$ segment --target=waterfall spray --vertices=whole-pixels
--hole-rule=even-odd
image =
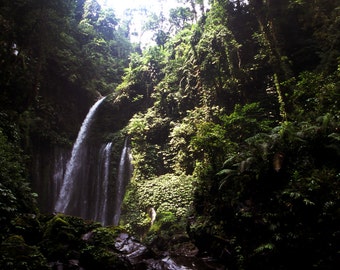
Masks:
[[[107,212],[108,208],[109,188],[110,176],[110,166],[112,146],[112,142],[109,142],[101,147],[99,154],[98,172],[98,176],[97,178],[98,182],[95,188],[96,189],[95,212],[95,220],[100,221],[103,225],[107,225],[108,216]]]
[[[128,138],[126,138],[124,144],[122,151],[119,165],[118,174],[116,185],[116,191],[114,203],[114,214],[113,225],[118,225],[120,217],[121,211],[121,206],[123,199],[127,182],[130,180],[132,172],[132,168],[130,148],[128,144]]]
[[[58,196],[60,192],[62,185],[65,172],[66,168],[66,163],[69,158],[65,151],[59,149],[55,151],[54,156],[54,164],[53,181],[52,185],[53,195],[53,207],[55,206],[57,199],[58,201]]]

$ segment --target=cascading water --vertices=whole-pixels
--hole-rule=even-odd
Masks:
[[[118,173],[118,175],[115,187],[114,208],[114,212],[113,225],[118,225],[120,217],[121,211],[121,206],[125,191],[126,186],[131,177],[133,169],[132,166],[131,159],[131,151],[130,147],[128,143],[128,138],[126,138],[125,141],[124,146],[122,150],[119,166]]]
[[[94,207],[95,214],[95,220],[99,221],[104,225],[108,225],[108,214],[109,194],[110,172],[110,166],[112,146],[112,142],[109,142],[101,147],[99,154],[98,172],[98,176],[96,180],[99,182],[93,187],[96,189],[95,195],[96,193],[95,208]]]
[[[55,205],[58,199],[58,195],[60,192],[63,182],[63,180],[66,168],[66,160],[68,160],[68,158],[65,151],[60,150],[56,150],[54,163],[53,180],[52,186],[53,192],[53,205]]]
[[[71,156],[66,165],[63,159],[55,161],[55,173],[53,178],[55,190],[58,195],[54,200],[54,211],[93,220],[100,222],[104,225],[112,224],[117,225],[119,221],[121,210],[121,206],[126,186],[131,177],[132,171],[130,148],[126,138],[122,151],[119,164],[118,173],[115,181],[110,171],[112,147],[113,147],[111,142],[102,145],[98,151],[98,145],[94,145],[90,143],[89,136],[91,127],[96,111],[105,98],[102,98],[95,103],[89,111],[81,127],[76,140],[72,149]]]
[[[63,181],[55,207],[55,211],[72,215],[79,215],[85,218],[88,218],[88,197],[89,190],[87,186],[87,182],[82,183],[82,178],[86,176],[89,172],[84,170],[84,160],[86,157],[86,148],[84,147],[90,126],[91,126],[96,110],[106,97],[99,99],[92,107],[83,122],[72,150],[71,157],[67,164]]]

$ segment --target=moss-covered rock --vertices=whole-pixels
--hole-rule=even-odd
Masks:
[[[122,228],[118,227],[99,227],[88,233],[81,238],[87,243],[81,251],[80,260],[81,265],[85,267],[85,269],[128,269],[128,262],[120,255],[115,246],[117,236],[122,232]]]
[[[26,215],[21,215],[17,217],[12,222],[13,229],[12,227],[13,234],[14,233],[18,235],[21,235],[27,244],[32,245],[36,245],[40,242],[42,241],[43,231],[42,225],[39,219],[39,215],[29,214],[24,214]]]
[[[81,238],[83,234],[93,229],[102,226],[98,223],[92,222],[87,222],[80,218],[59,214],[54,216],[50,219],[46,221],[44,228],[43,240],[41,244],[42,251],[50,261],[66,261],[72,259],[79,258],[79,251],[84,247],[84,243]]]
[[[1,243],[0,248],[0,269],[24,269],[29,270],[42,269],[49,269],[46,259],[37,246],[31,246],[27,244],[22,236],[18,235],[11,235]]]

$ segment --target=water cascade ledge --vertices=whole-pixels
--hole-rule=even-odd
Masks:
[[[73,146],[71,156],[66,165],[59,164],[55,164],[55,170],[53,180],[54,189],[56,191],[54,207],[54,211],[58,213],[62,213],[100,222],[104,225],[118,224],[119,222],[121,205],[125,191],[125,187],[131,176],[132,172],[130,149],[126,138],[121,154],[117,177],[112,176],[111,160],[113,144],[110,142],[103,143],[99,148],[89,144],[88,139],[97,110],[105,99],[105,97],[97,101],[90,109],[82,124],[75,142]]]

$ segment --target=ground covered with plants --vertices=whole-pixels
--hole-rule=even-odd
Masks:
[[[128,41],[130,30],[127,23],[116,20],[112,11],[102,11],[96,1],[25,1],[17,5],[7,0],[0,8],[0,20],[5,30],[0,35],[1,76],[0,143],[0,222],[0,269],[48,269],[54,263],[76,262],[87,268],[117,269],[128,266],[112,245],[119,232],[129,232],[159,253],[180,250],[187,245],[192,255],[212,257],[227,269],[336,269],[340,261],[339,247],[340,237],[340,124],[340,4],[339,0],[248,0],[181,1],[184,6],[171,10],[169,19],[155,13],[144,28],[154,34],[154,45],[143,49]],[[56,146],[70,144],[88,107],[98,94],[110,96],[110,102],[117,114],[113,121],[104,120],[103,133],[107,134],[111,122],[120,122],[108,136],[130,137],[134,171],[125,196],[120,227],[102,227],[97,223],[63,215],[44,215],[40,213],[35,194],[30,187],[35,149],[40,145]],[[90,232],[93,236],[87,240],[83,236]]]
[[[182,178],[184,174],[193,179],[190,184],[194,194],[188,212],[183,212],[182,227],[199,250],[208,252],[232,269],[288,269],[296,267],[312,269],[333,269],[339,261],[337,243],[339,239],[339,106],[339,52],[336,48],[339,44],[337,24],[339,2],[321,1],[311,3],[306,1],[248,1],[211,1],[210,9],[194,24],[188,24],[163,43],[144,51],[142,55],[134,54],[119,90],[129,96],[132,102],[143,101],[150,106],[132,117],[126,129],[132,141],[135,171],[130,192],[136,192],[146,204],[133,205],[129,193],[125,204],[127,208],[132,205],[143,214],[152,197],[163,194],[154,183],[155,179],[161,185],[163,176],[171,174]],[[149,203],[161,211],[161,201]],[[136,222],[133,216],[125,218],[128,225]],[[149,226],[149,236],[155,237],[154,226]],[[176,217],[176,209],[169,208],[170,213]],[[170,204],[178,203],[175,198]]]
[[[102,269],[132,269],[127,260],[122,259],[120,251],[115,247],[116,237],[123,231],[117,227],[113,228],[103,227],[98,223],[83,220],[79,218],[75,217],[59,215],[49,216],[28,214],[15,218],[9,227],[11,234],[2,239],[0,265],[2,269],[58,269],[58,267],[64,267],[67,269],[78,269],[82,267],[89,269],[101,268]]]

